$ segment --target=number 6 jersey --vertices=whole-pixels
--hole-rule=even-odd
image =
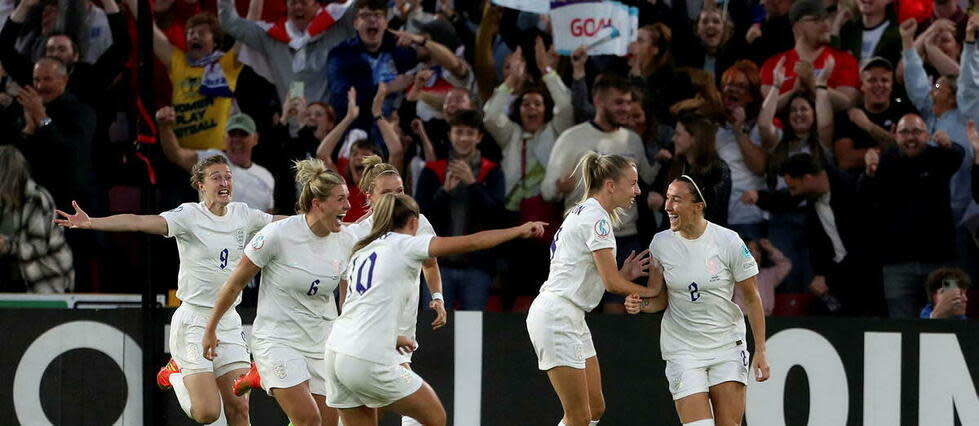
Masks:
[[[404,301],[410,293],[419,291],[418,276],[423,261],[429,258],[429,248],[433,235],[413,236],[389,231],[352,255],[347,274],[347,296],[342,313],[336,322],[327,343],[327,348],[339,353],[368,361],[387,365],[398,364],[400,360],[395,348],[399,327],[399,319],[404,308]]]
[[[272,215],[249,207],[243,203],[237,202],[228,203],[224,216],[216,216],[201,203],[185,203],[173,209],[159,214],[167,221],[168,231],[167,237],[176,239],[179,256],[178,289],[177,296],[182,302],[201,307],[212,308],[216,299],[218,291],[237,266],[249,237],[272,221]],[[240,301],[240,295],[235,304]]]
[[[298,351],[306,353],[315,358],[322,358],[328,331],[326,321],[337,319],[337,310],[332,293],[344,277],[351,250],[356,241],[354,235],[345,229],[322,237],[316,236],[308,226],[304,215],[295,215],[266,226],[254,236],[245,250],[245,255],[262,270],[257,309],[253,330],[253,338],[279,342]]]
[[[739,307],[732,301],[735,284],[756,275],[759,271],[756,262],[736,232],[708,222],[706,229],[699,238],[691,240],[681,237],[677,231],[665,230],[655,235],[650,245],[652,263],[662,268],[669,300],[661,325],[661,349],[664,360],[681,359],[712,359],[737,341],[745,339],[745,326],[744,317]]]

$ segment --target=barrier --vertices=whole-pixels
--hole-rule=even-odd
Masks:
[[[750,384],[746,420],[750,426],[789,425],[879,425],[916,424],[934,426],[979,425],[979,399],[975,386],[979,356],[979,333],[970,321],[949,321],[806,318],[770,318],[768,352],[772,370],[771,381]],[[166,361],[166,353],[155,354],[159,364],[142,368],[141,313],[135,309],[90,310],[0,309],[0,335],[5,337],[0,358],[0,413],[5,413],[3,424],[95,424],[142,425],[140,392],[141,380],[154,380],[153,373]],[[525,314],[462,312],[451,316],[447,328],[430,331],[431,312],[423,312],[419,322],[420,350],[412,367],[436,389],[454,425],[555,425],[561,416],[560,405],[544,373],[538,371],[524,323]],[[659,315],[627,316],[592,316],[588,319],[599,355],[607,407],[602,425],[678,424],[663,372],[665,366],[658,349]],[[276,404],[260,390],[251,393],[252,425],[288,423]],[[180,410],[172,393],[159,391],[154,405],[162,408],[154,424],[191,425]],[[244,323],[252,323],[254,310],[242,310]],[[381,425],[399,424],[391,415]]]

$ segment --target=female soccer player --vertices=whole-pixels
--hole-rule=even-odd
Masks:
[[[176,238],[180,261],[177,297],[183,302],[171,318],[170,351],[173,357],[157,376],[157,382],[164,389],[172,387],[184,412],[197,423],[214,423],[220,416],[222,405],[229,425],[249,425],[248,397],[235,397],[231,388],[233,380],[248,370],[250,358],[243,336],[240,317],[233,308],[241,298],[233,298],[218,317],[216,332],[220,340],[220,356],[208,359],[201,356],[200,342],[207,320],[212,314],[220,283],[225,281],[242,256],[247,237],[272,222],[273,216],[232,200],[233,184],[231,171],[226,158],[218,155],[202,159],[192,168],[191,185],[201,193],[202,202],[185,203],[172,210],[156,215],[138,215],[124,214],[101,218],[91,218],[74,202],[75,213],[70,215],[60,210],[55,211],[63,218],[55,221],[63,227],[109,231],[136,231]]]
[[[623,295],[635,294],[653,296],[652,290],[629,281],[643,275],[648,258],[645,253],[630,254],[620,271],[616,269],[615,238],[611,230],[618,219],[617,209],[629,208],[639,194],[637,170],[634,163],[619,155],[600,155],[592,152],[585,155],[576,166],[575,173],[580,172],[585,194],[579,204],[571,209],[551,244],[551,260],[548,280],[542,285],[540,293],[531,306],[527,319],[528,332],[538,357],[540,370],[546,371],[564,409],[564,416],[560,426],[584,426],[597,424],[605,409],[598,358],[584,316],[600,302],[605,291]]]
[[[339,408],[344,426],[377,425],[376,408],[385,407],[389,410],[415,419],[425,425],[445,426],[446,418],[444,408],[431,387],[412,371],[401,366],[395,347],[413,347],[414,343],[398,337],[399,323],[405,299],[418,290],[417,279],[422,262],[429,258],[486,249],[516,238],[527,238],[544,234],[543,222],[529,222],[514,228],[486,231],[471,235],[444,238],[431,235],[417,235],[419,227],[419,209],[416,202],[405,194],[385,194],[373,207],[374,224],[370,234],[355,245],[347,275],[348,289],[343,311],[327,343],[326,364],[329,406]]]
[[[666,200],[666,210],[671,228],[655,235],[649,248],[653,258],[648,287],[657,295],[649,304],[638,295],[630,295],[626,301],[627,312],[666,310],[661,324],[661,351],[667,363],[666,374],[680,420],[684,426],[712,426],[716,424],[740,426],[745,408],[749,361],[745,335],[744,314],[732,300],[736,284],[743,292],[754,339],[754,358],[751,363],[757,381],[766,381],[770,374],[765,352],[765,317],[756,284],[757,265],[748,248],[735,232],[712,223],[704,219],[705,198],[692,178],[684,174],[669,185]],[[667,292],[662,292],[664,280]]]
[[[343,216],[350,208],[347,189],[343,179],[317,159],[296,162],[296,181],[301,189],[297,210],[301,213],[265,227],[252,238],[238,266],[220,290],[201,342],[204,358],[211,359],[222,355],[217,334],[219,319],[239,296],[242,289],[258,272],[262,271],[256,318],[253,327],[251,346],[257,368],[262,378],[262,385],[277,401],[292,423],[298,426],[337,425],[337,412],[325,405],[323,350],[333,321],[338,316],[332,292],[338,285],[342,285],[351,250],[357,239],[342,227]]]

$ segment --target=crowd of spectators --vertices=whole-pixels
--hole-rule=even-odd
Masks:
[[[359,187],[365,156],[379,155],[405,175],[405,186],[440,235],[462,235],[533,219],[552,223],[546,238],[511,243],[497,250],[439,259],[447,303],[461,310],[524,310],[546,277],[550,243],[564,213],[582,195],[573,167],[586,151],[624,155],[636,162],[642,193],[615,230],[619,260],[648,246],[653,234],[667,228],[662,211],[666,186],[681,174],[693,177],[705,194],[707,219],[738,232],[760,263],[759,285],[767,315],[829,314],[910,317],[959,317],[966,314],[967,290],[979,274],[979,135],[972,120],[979,116],[979,15],[963,0],[620,0],[639,9],[639,29],[626,57],[590,55],[585,45],[564,57],[555,52],[550,17],[496,6],[490,0],[152,0],[153,53],[138,50],[135,0],[1,0],[0,9],[0,217],[0,291],[138,292],[148,255],[161,289],[175,286],[175,252],[168,242],[63,230],[47,225],[54,208],[71,211],[74,202],[96,215],[166,210],[198,196],[188,185],[188,170],[202,157],[225,155],[234,171],[234,199],[276,214],[295,214],[294,161],[317,157],[346,178],[353,207],[345,220],[354,222],[368,210]],[[138,83],[153,78],[155,99],[137,99]],[[609,295],[603,312],[622,313],[622,300]],[[153,76],[140,75],[140,60],[153,60]]]

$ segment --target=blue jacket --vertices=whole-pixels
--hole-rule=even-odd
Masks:
[[[373,121],[371,107],[379,82],[388,82],[414,68],[419,63],[414,49],[396,46],[396,37],[389,32],[385,32],[380,50],[375,54],[369,53],[358,36],[341,43],[330,52],[327,61],[327,71],[329,103],[334,109],[339,120],[347,113],[347,92],[352,87],[357,89],[357,102],[360,108],[360,114],[351,127],[366,130],[372,134]],[[388,114],[393,110],[395,95],[390,95],[385,103],[384,114]]]

